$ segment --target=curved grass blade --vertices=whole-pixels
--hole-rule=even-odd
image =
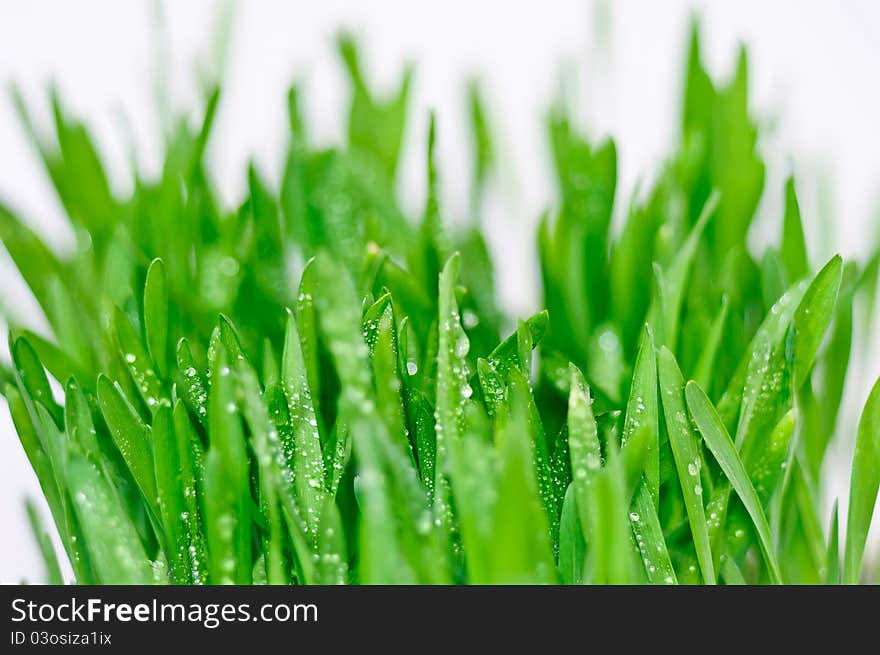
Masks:
[[[842,258],[836,254],[816,276],[803,298],[795,313],[793,321],[795,345],[793,378],[795,389],[799,389],[805,381],[813,365],[816,355],[833,314],[842,278]]]
[[[695,382],[687,382],[685,390],[688,408],[707,445],[748,512],[755,526],[761,547],[771,580],[775,584],[781,584],[782,580],[775,552],[771,533],[759,499],[733,443],[718,414],[708,398]]]
[[[43,406],[48,411],[56,426],[60,429],[63,424],[63,410],[55,400],[45,371],[35,351],[24,337],[15,337],[11,334],[12,340],[10,346],[10,352],[12,359],[14,376],[21,391],[26,393],[29,398]],[[48,450],[47,445],[43,444],[44,449]]]
[[[157,490],[150,433],[150,428],[145,425],[118,385],[102,375],[98,377],[97,390],[97,400],[114,442],[142,493],[147,504],[153,512],[155,516],[159,515],[157,503]]]

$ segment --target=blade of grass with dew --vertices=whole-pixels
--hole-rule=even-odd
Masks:
[[[319,584],[330,585],[337,585],[346,584],[349,579],[345,538],[340,514],[333,497],[328,495],[321,513],[321,520],[319,526],[318,545],[317,579]]]
[[[151,359],[143,343],[125,313],[117,307],[113,315],[113,329],[118,340],[124,362],[129,371],[139,393],[143,401],[151,412],[155,412],[158,407],[169,402],[162,388]]]
[[[545,584],[554,583],[556,570],[551,547],[547,518],[541,498],[536,472],[536,463],[528,426],[528,391],[526,382],[513,377],[510,392],[510,410],[501,416],[496,439],[498,444],[499,468],[497,499],[494,509],[491,548],[493,555],[491,559],[492,581],[497,584]]]
[[[102,375],[98,377],[97,390],[97,402],[114,442],[142,493],[148,507],[158,516],[157,491],[151,442],[150,429],[141,419],[117,383]]]
[[[571,389],[568,402],[568,433],[572,475],[572,490],[585,542],[589,543],[591,539],[589,532],[592,523],[589,515],[591,505],[590,488],[602,465],[601,447],[598,436],[598,431],[592,409],[592,399],[582,372],[570,363]]]
[[[434,495],[435,513],[447,531],[451,531],[453,518],[446,473],[448,466],[448,444],[460,442],[463,423],[465,402],[473,393],[468,381],[469,374],[466,359],[470,344],[461,323],[455,298],[455,289],[459,268],[459,255],[453,255],[445,265],[440,276],[437,381],[435,443],[435,472]]]
[[[662,403],[671,447],[685,504],[696,554],[703,578],[706,584],[715,584],[716,580],[711,546],[703,501],[700,473],[702,468],[702,458],[697,438],[692,428],[686,411],[684,394],[685,380],[671,351],[664,346],[659,353],[658,366]]]
[[[657,370],[653,338],[650,329],[645,328],[634,371],[621,440],[624,448],[635,432],[647,432],[649,436],[644,474],[641,484],[637,485],[629,518],[636,544],[641,555],[650,584],[670,584],[675,582],[675,575],[657,512],[659,501],[659,427]]]
[[[276,585],[289,584],[287,568],[283,553],[283,538],[279,487],[286,483],[279,464],[278,433],[269,416],[256,374],[246,361],[240,360],[235,363],[235,377],[242,400],[242,411],[251,435],[251,444],[256,458],[259,475],[260,508],[268,525],[262,537],[264,557],[268,584]]]
[[[583,583],[586,560],[586,544],[584,540],[584,534],[578,516],[577,503],[575,499],[573,483],[570,483],[565,493],[561,511],[558,566],[561,583],[567,585],[577,585]]]
[[[309,534],[315,536],[320,517],[314,512],[308,513],[306,509],[323,506],[326,482],[323,456],[315,411],[310,390],[295,317],[293,312],[289,313],[282,357],[281,378],[288,405],[288,413],[293,440],[293,451],[297,454],[292,458],[293,466],[293,481],[299,505],[304,515]]]
[[[377,409],[385,422],[393,442],[409,459],[414,466],[415,460],[406,424],[405,409],[401,393],[403,384],[398,366],[398,347],[393,314],[391,304],[387,304],[378,321],[376,340],[372,360],[376,390]]]
[[[136,531],[115,493],[96,466],[83,457],[74,455],[67,464],[66,474],[74,503],[76,514],[82,526],[91,563],[101,584],[151,584],[154,579],[148,560]]]
[[[204,377],[196,366],[189,344],[185,338],[181,338],[177,347],[177,367],[179,372],[178,379],[179,388],[182,399],[204,427],[207,423],[207,401],[208,397],[207,382]]]
[[[188,413],[182,401],[177,399],[172,412],[178,451],[177,460],[180,467],[180,482],[183,496],[185,516],[181,515],[183,519],[191,579],[193,584],[205,584],[208,579],[208,557],[203,522],[203,505],[200,501],[204,498],[205,464],[205,453],[199,437],[194,430]]]
[[[165,555],[172,581],[176,584],[188,584],[192,583],[183,517],[186,511],[180,481],[181,468],[178,460],[179,454],[176,436],[174,432],[171,407],[161,407],[155,414],[151,429],[159,514],[164,530],[164,541]]]
[[[692,381],[686,385],[685,392],[689,411],[702,435],[705,442],[723,470],[725,475],[745,506],[754,523],[772,582],[780,585],[782,581],[769,527],[758,498],[745,470],[733,443],[714,407],[697,384]]]
[[[208,415],[211,443],[206,455],[205,470],[205,509],[210,576],[212,584],[250,584],[252,574],[250,520],[251,504],[248,465],[243,427],[235,399],[232,376],[227,353],[219,338],[219,331],[215,330],[212,340],[209,368],[211,381],[208,402]]]

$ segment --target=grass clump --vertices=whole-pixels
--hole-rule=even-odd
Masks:
[[[856,439],[845,542],[838,547],[837,511],[826,534],[820,509],[826,452],[835,430],[854,338],[853,303],[873,296],[879,254],[863,266],[835,257],[816,270],[808,255],[793,181],[788,180],[780,240],[756,255],[745,242],[764,184],[764,165],[755,149],[757,130],[747,111],[747,66],[743,55],[729,84],[719,87],[702,68],[695,29],[688,60],[680,145],[650,190],[632,199],[619,233],[611,232],[617,166],[614,142],[593,143],[574,128],[565,107],[554,107],[547,121],[559,199],[541,220],[537,240],[546,310],[512,325],[495,303],[493,267],[478,224],[452,228],[439,203],[433,119],[428,137],[427,200],[419,221],[403,215],[393,184],[405,128],[410,72],[391,98],[379,98],[368,84],[352,39],[338,41],[352,89],[346,144],[324,149],[312,143],[295,88],[289,92],[290,142],[279,189],[271,189],[252,165],[246,197],[232,210],[222,207],[205,167],[205,153],[220,93],[209,94],[201,126],[180,122],[167,134],[165,161],[157,180],[136,176],[130,197],[114,195],[88,132],[53,95],[54,129],[51,139],[33,127],[21,97],[14,97],[77,237],[72,252],[54,252],[10,208],[0,206],[0,238],[51,325],[51,338],[12,324],[2,387],[21,442],[40,483],[77,583],[480,583],[858,583],[880,476],[880,384],[868,397]],[[494,160],[490,126],[477,86],[468,91],[474,145],[473,214],[476,219]],[[52,545],[30,511],[53,581],[61,580]]]

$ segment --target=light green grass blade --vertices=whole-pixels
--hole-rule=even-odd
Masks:
[[[845,584],[857,584],[860,578],[862,562],[868,533],[880,483],[880,380],[877,380],[867,399],[859,424],[850,480],[850,497],[848,511],[843,580]]]
[[[789,177],[785,185],[785,206],[781,247],[781,256],[789,281],[794,281],[809,273],[808,255],[805,240],[803,225],[793,177]]]

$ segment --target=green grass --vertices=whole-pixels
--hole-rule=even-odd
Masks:
[[[764,165],[755,147],[759,132],[748,112],[745,54],[726,86],[713,81],[701,65],[696,28],[690,45],[679,144],[652,187],[628,201],[620,228],[612,229],[618,167],[614,142],[595,143],[574,129],[565,106],[552,107],[546,124],[558,185],[556,200],[541,220],[536,239],[545,310],[515,323],[495,304],[495,272],[480,225],[481,203],[494,169],[492,122],[476,84],[467,91],[474,159],[469,222],[455,228],[439,202],[440,162],[435,161],[433,118],[428,135],[427,197],[421,217],[406,216],[398,204],[394,183],[406,126],[410,70],[388,99],[372,92],[352,39],[341,37],[338,48],[352,85],[346,144],[328,148],[314,145],[294,87],[289,94],[289,146],[279,189],[271,189],[254,165],[248,171],[248,192],[237,207],[223,208],[205,167],[205,154],[220,92],[208,93],[201,125],[178,121],[166,134],[162,175],[150,180],[136,173],[130,197],[114,195],[90,135],[53,94],[54,130],[47,135],[33,127],[21,96],[12,95],[65,210],[78,243],[69,252],[54,251],[9,207],[0,205],[0,238],[52,327],[45,337],[8,319],[10,363],[1,369],[3,394],[78,583],[594,583],[808,583],[864,581],[866,540],[880,481],[880,382],[867,399],[856,439],[845,533],[839,544],[837,506],[828,532],[820,500],[828,484],[825,459],[835,432],[853,345],[878,329],[853,320],[855,303],[870,317],[880,250],[866,263],[810,260],[793,180],[787,182],[778,241],[755,253],[746,241],[760,197],[784,191],[764,188]],[[32,507],[28,512],[52,582],[62,576],[51,544]]]

